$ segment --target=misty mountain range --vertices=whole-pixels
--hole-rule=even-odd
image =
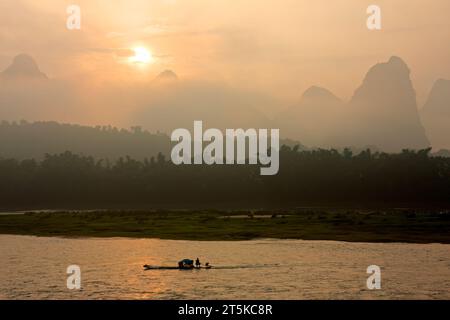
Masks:
[[[188,82],[179,79],[173,71],[167,70],[156,77],[148,87],[104,90],[100,93],[94,92],[79,94],[81,89],[71,87],[71,83],[48,78],[40,69],[32,57],[23,54],[14,58],[12,64],[0,74],[0,119],[9,121],[25,119],[32,121],[52,120],[62,122],[82,122],[81,119],[98,117],[116,125],[114,117],[126,121],[114,110],[122,110],[131,116],[126,120],[130,124],[137,124],[153,132],[159,131],[169,134],[173,129],[182,127],[191,128],[194,120],[203,120],[207,127],[228,128],[280,128],[282,137],[298,141],[309,147],[335,148],[352,147],[361,148],[370,147],[392,153],[404,149],[422,149],[431,146],[435,149],[450,149],[450,81],[441,79],[435,83],[426,103],[419,113],[415,92],[410,77],[410,69],[400,57],[391,57],[388,62],[376,64],[369,71],[349,102],[342,101],[327,89],[313,86],[304,92],[299,102],[271,119],[254,107],[260,104],[276,104],[269,97],[236,90],[222,85]],[[99,104],[111,106],[106,113],[97,112]]]
[[[299,104],[289,109],[278,118],[278,123],[285,133],[295,139],[300,139],[307,145],[314,145],[325,147],[361,146],[365,145],[378,147],[386,151],[397,151],[405,148],[420,149],[428,147],[430,143],[421,122],[418,111],[415,92],[410,79],[410,71],[405,63],[399,57],[392,57],[388,62],[375,65],[370,69],[359,88],[355,92],[351,100],[347,103],[341,100],[325,88],[312,87],[305,92]],[[450,145],[450,139],[447,139],[447,144],[441,144],[440,148]],[[447,102],[447,109],[450,110],[450,98]]]

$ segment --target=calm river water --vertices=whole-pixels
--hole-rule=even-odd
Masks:
[[[0,235],[0,299],[410,299],[414,298],[435,299],[450,299],[450,245],[434,244],[427,245],[411,244],[378,244],[288,240],[260,240],[233,242],[174,241],[151,239],[74,239]],[[217,269],[184,271],[176,270],[143,270],[142,265],[175,266],[178,260],[197,257],[218,267]],[[366,288],[367,275],[366,270],[369,265],[381,266],[381,290],[370,291]],[[68,265],[78,265],[81,269],[81,290],[68,290],[66,283]]]

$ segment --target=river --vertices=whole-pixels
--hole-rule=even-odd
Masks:
[[[387,244],[351,243],[327,241],[277,240],[269,239],[233,242],[213,241],[178,241],[151,239],[89,238],[74,239],[0,235],[0,299],[423,299],[450,299],[450,245],[436,244]],[[158,266],[175,266],[178,260],[197,257],[218,267],[210,270],[154,270],[144,271],[142,265],[147,264]],[[368,265],[378,265],[381,269],[381,290],[368,290],[366,285]],[[81,290],[68,290],[66,282],[68,276],[66,272],[69,265],[78,265],[81,270]]]

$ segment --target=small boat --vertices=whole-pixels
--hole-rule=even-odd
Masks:
[[[194,261],[190,259],[184,259],[179,262],[178,263],[178,267],[172,266],[158,266],[144,265],[144,270],[193,270],[206,269],[210,269],[213,267],[208,263],[204,266],[194,266]]]
[[[145,265],[143,266],[144,270],[191,270],[208,269],[212,269],[212,266],[191,267],[185,267],[179,268],[181,267],[163,266],[157,266]]]
[[[184,259],[178,262],[178,268],[181,269],[193,269],[194,267],[194,261],[190,259]]]

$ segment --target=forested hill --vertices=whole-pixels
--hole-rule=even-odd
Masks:
[[[11,158],[19,160],[29,159],[42,160],[46,154],[56,154],[68,151],[77,154],[91,156],[97,160],[104,160],[115,161],[122,157],[128,157],[141,161],[155,157],[160,153],[169,158],[173,146],[167,133],[152,133],[139,127],[133,127],[128,130],[109,126],[98,126],[94,127],[71,124],[62,124],[55,122],[37,122],[31,123],[26,121],[16,122],[1,121],[0,126],[0,158],[6,159]],[[301,150],[308,149],[296,141],[288,139],[282,139],[279,144],[293,147],[298,145]]]
[[[60,124],[56,122],[37,122],[31,123],[24,121],[18,123],[2,121],[0,125],[0,158],[31,159],[42,160],[46,154],[55,154],[70,151],[74,153],[92,156],[97,159],[108,159],[113,161],[125,156],[140,160],[149,159],[160,152],[166,155],[170,154],[171,145],[169,136],[158,133],[154,134],[135,126],[129,130],[106,126],[93,127],[67,124]]]
[[[139,127],[133,127],[128,130],[109,126],[97,126],[93,127],[74,124],[63,124],[56,122],[30,122],[24,121],[16,122],[0,121],[0,159],[12,159],[23,160],[28,159],[43,160],[46,154],[57,154],[69,151],[75,154],[90,156],[97,160],[105,160],[114,161],[127,156],[133,159],[141,161],[155,157],[160,153],[169,158],[172,145],[169,135],[165,133],[152,133]],[[315,150],[314,146],[304,146],[299,141],[288,139],[281,139],[280,144],[292,147],[297,146],[299,151]],[[373,151],[379,151],[376,146],[369,146],[365,148],[358,148],[347,146],[355,153],[359,153],[369,148]],[[430,155],[450,158],[450,150],[441,150]],[[338,148],[342,152],[344,148]]]

